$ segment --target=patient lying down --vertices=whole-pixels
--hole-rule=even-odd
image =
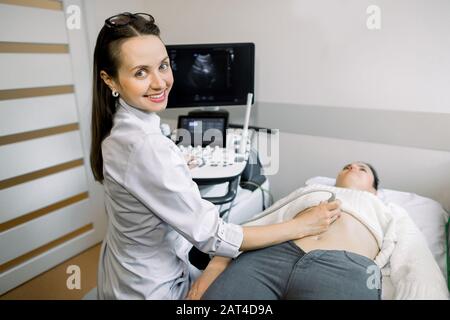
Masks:
[[[297,299],[382,299],[382,275],[390,276],[395,290],[393,297],[397,299],[448,299],[448,293],[445,281],[422,235],[404,210],[392,204],[386,205],[376,197],[378,185],[378,176],[374,169],[366,163],[357,162],[348,165],[338,174],[335,187],[316,185],[300,188],[276,203],[246,225],[259,225],[280,222],[305,212],[311,207],[319,205],[333,194],[341,201],[341,216],[323,233],[265,248],[244,253],[231,262],[228,258],[214,257],[204,272],[194,284],[187,297],[191,299]]]

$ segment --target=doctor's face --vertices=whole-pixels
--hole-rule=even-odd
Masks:
[[[111,80],[113,85],[123,99],[129,104],[142,110],[155,112],[163,110],[167,107],[168,96],[173,84],[173,77],[169,59],[165,46],[158,36],[146,35],[144,36],[136,36],[125,41],[121,46],[119,61],[119,66],[117,79]]]
[[[357,162],[346,165],[340,172],[336,180],[336,186],[340,187],[366,191],[376,194],[376,190],[373,186],[374,182],[374,176],[371,170],[365,163],[360,162]]]

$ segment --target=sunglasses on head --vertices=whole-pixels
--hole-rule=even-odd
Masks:
[[[105,20],[105,25],[111,28],[114,27],[118,27],[127,25],[132,21],[138,19],[143,19],[148,23],[154,23],[154,19],[152,15],[145,13],[134,13],[134,14],[127,12],[112,16]]]

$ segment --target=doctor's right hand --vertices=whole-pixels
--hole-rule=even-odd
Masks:
[[[200,276],[196,280],[191,287],[186,297],[187,300],[200,300],[203,295],[216,278],[225,270],[231,261],[231,258],[229,258],[218,256],[213,257],[208,265]]]
[[[299,224],[303,231],[304,236],[309,236],[321,234],[329,229],[330,225],[334,222],[341,216],[341,212],[340,208],[341,204],[340,200],[336,200],[329,203],[325,202],[313,207],[311,207],[297,214],[294,218]]]

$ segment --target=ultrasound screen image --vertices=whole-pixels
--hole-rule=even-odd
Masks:
[[[216,65],[213,60],[211,54],[197,54],[194,59],[195,59],[193,64],[188,74],[188,83],[193,89],[198,90],[202,88],[212,89],[217,82],[219,74],[218,74]]]
[[[209,146],[213,147],[217,146],[222,147],[226,147],[226,123],[224,118],[206,118],[200,117],[180,116],[179,123],[179,129],[185,129],[189,134],[189,138],[185,139],[182,134],[177,137],[177,141],[184,146],[197,146],[199,145],[203,147]]]
[[[173,107],[196,106],[212,106],[245,104],[247,93],[253,92],[254,72],[254,51],[252,46],[248,47],[241,45],[237,46],[233,45],[212,46],[202,45],[180,45],[167,47],[175,82],[169,96],[169,101],[168,108]]]

